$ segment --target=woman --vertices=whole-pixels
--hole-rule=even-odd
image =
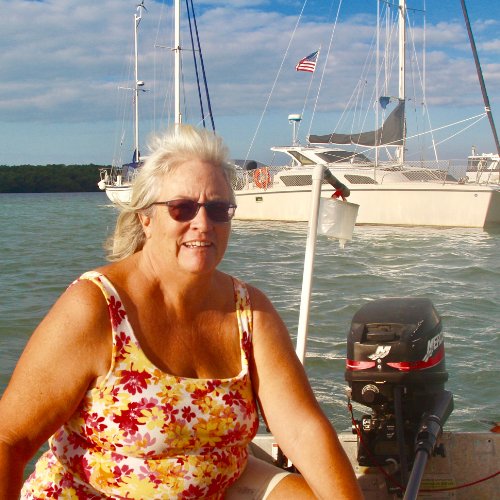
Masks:
[[[108,251],[112,263],[81,276],[63,294],[34,333],[22,355],[0,404],[0,500],[18,497],[25,465],[48,437],[50,446],[21,490],[21,498],[280,498],[361,498],[355,476],[334,431],[317,404],[283,322],[264,293],[216,269],[227,247],[235,206],[231,183],[232,172],[221,140],[211,133],[184,126],[160,139],[135,180],[131,204],[123,207]],[[258,428],[257,401],[269,426],[285,454],[293,461],[303,475],[290,474],[247,455],[247,447]]]

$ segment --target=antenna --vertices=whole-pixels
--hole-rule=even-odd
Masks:
[[[293,128],[292,137],[292,144],[293,146],[297,146],[299,145],[298,136],[298,127],[302,118],[300,114],[291,114],[289,115],[288,116],[288,120],[290,124],[292,124]]]

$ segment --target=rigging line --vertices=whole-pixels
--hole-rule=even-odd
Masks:
[[[482,113],[482,114],[471,117],[449,124],[443,126],[432,130],[427,131],[412,135],[407,137],[407,140],[414,139],[419,137],[425,135],[454,126],[471,120],[475,120],[474,122],[452,136],[450,138],[466,130],[480,121],[486,117],[486,113]],[[388,142],[387,146],[396,146],[393,144]],[[447,138],[441,142],[448,140]],[[368,149],[365,151],[369,151],[369,147]]]
[[[305,110],[308,100],[314,77],[314,72],[313,72],[309,81],[309,83],[304,102],[301,114],[301,117],[304,116]],[[319,57],[321,52],[321,44],[317,52],[317,61],[319,61]],[[299,121],[297,128],[297,137],[301,126],[301,122]]]
[[[433,149],[435,160],[438,161],[438,153],[436,148],[437,144],[433,133],[431,120],[425,97],[425,76],[422,76],[422,72],[420,67],[418,58],[416,55],[416,46],[414,34],[414,30],[410,30],[409,32],[411,40],[412,49],[414,56],[414,63],[418,77],[419,84],[423,91],[423,108],[428,122],[432,145],[429,149]],[[417,87],[413,81],[413,99],[414,103],[417,103],[417,98],[415,90]],[[423,45],[425,45],[426,36],[425,23],[425,11],[423,11],[424,17],[424,22]],[[410,18],[407,12],[408,25],[410,26]],[[414,79],[415,71],[412,71],[412,76]],[[423,56],[425,59],[425,51]],[[425,65],[424,70],[425,72]]]
[[[351,105],[354,107],[354,117],[350,125],[351,133],[356,126],[354,122],[357,118],[358,114],[358,109],[360,109],[363,102],[367,84],[370,64],[370,55],[373,51],[369,49],[362,68],[361,76],[355,86],[340,116],[333,133],[335,133],[338,129],[343,127],[343,122],[347,113],[347,112]],[[330,57],[333,34],[332,35],[329,48],[328,49],[323,70],[323,76],[325,72]],[[363,120],[361,120],[361,127],[363,127],[367,118],[368,111],[367,109]],[[319,102],[319,96],[321,89],[319,86],[316,101],[316,103]],[[312,127],[313,118],[315,113],[313,112],[310,125],[309,134]],[[370,47],[373,49],[374,39],[372,39]],[[339,22],[334,23],[334,29]]]
[[[473,35],[465,2],[465,0],[461,0],[461,4],[469,39],[475,63],[477,75],[478,77],[482,93],[485,109],[490,125],[497,152],[500,156],[500,144],[497,133],[491,110],[490,103],[485,84],[477,50]]]
[[[389,78],[391,69],[396,62],[394,58],[391,59],[393,34],[394,28],[390,27],[395,25],[391,18],[391,12],[390,5],[383,1],[377,3],[377,26],[375,30],[375,34],[371,41],[369,49],[364,63],[361,77],[364,82],[364,86],[357,86],[358,94],[355,106],[354,117],[351,126],[350,132],[353,133],[354,129],[364,130],[369,117],[370,106],[364,106],[365,112],[363,117],[358,117],[358,111],[367,100],[364,96],[367,88],[367,83],[370,78],[370,69],[374,64],[375,78],[376,82],[380,82],[380,75],[384,74],[383,83],[384,91],[384,95],[388,95]],[[381,31],[380,26],[380,19],[385,15],[385,38],[386,42],[384,47],[383,66],[380,62],[379,54],[380,48],[379,35]],[[372,103],[375,108],[375,115],[378,115],[378,98],[380,94],[377,90],[377,84],[379,88],[381,83],[376,84],[372,87],[372,91],[368,101]],[[376,116],[375,129],[379,128],[379,117]],[[382,10],[379,9],[380,4],[386,4]],[[362,96],[359,91],[360,89],[364,90]]]
[[[375,31],[375,36],[371,39],[370,47],[367,53],[363,67],[361,77],[363,85],[357,85],[357,93],[353,115],[353,119],[351,123],[350,134],[355,130],[365,130],[371,107],[362,105],[366,102],[374,103],[370,106],[375,106],[375,115],[378,114],[377,83],[379,79],[382,69],[379,58],[379,41],[378,36],[380,32],[379,27],[379,20],[380,14],[379,7],[379,1],[377,4],[377,27]],[[370,96],[366,99],[367,84],[370,78],[370,70],[374,64],[376,85],[373,86]],[[384,55],[385,77],[385,81],[384,86],[387,87],[387,61],[389,51],[387,47]],[[376,117],[376,129],[379,127],[378,122],[378,117]],[[361,116],[362,109],[365,109],[364,116]],[[386,38],[390,40],[389,34],[386,32]],[[358,151],[358,145],[356,145],[355,151]],[[389,9],[385,9],[386,13]]]
[[[266,102],[265,106],[260,118],[255,132],[246,155],[245,160],[245,165],[248,159],[257,135],[268,107],[271,97],[275,88],[289,50],[294,37],[301,19],[308,0],[305,0],[298,18],[291,36],[283,58],[272,86],[271,91]]]
[[[432,131],[432,126],[429,109],[427,105],[426,90],[427,86],[426,85],[427,82],[426,77],[427,70],[426,59],[427,61],[426,54],[426,20],[427,18],[426,1],[424,0],[423,9],[423,24],[424,28],[423,45],[423,52],[422,56],[423,62],[423,75],[421,84],[423,92],[423,101],[424,111],[430,128]],[[436,160],[438,160],[438,155],[434,135],[432,135],[431,139]]]
[[[159,94],[157,87],[159,81],[162,75],[160,70],[158,71],[159,66],[158,59],[157,50],[154,50],[154,54],[153,93],[153,134],[156,135],[157,131],[157,121],[159,120],[158,115],[163,116],[163,112],[157,110],[157,97]],[[159,42],[160,34],[160,27],[162,26],[163,22],[165,7],[165,5],[162,1],[158,19],[154,41],[154,49],[161,47]]]
[[[487,114],[483,114],[482,116],[475,121],[459,131],[449,137],[446,138],[439,142],[435,143],[435,146],[439,145],[445,142],[462,133],[466,130],[470,128],[482,120],[486,115]]]
[[[209,93],[203,56],[197,24],[196,17],[194,9],[193,0],[191,0],[191,9],[193,14],[193,18],[198,47],[200,62],[202,70],[203,79],[207,104],[211,121],[213,131],[215,132],[215,126],[213,114],[211,105],[211,101]]]
[[[310,122],[308,131],[307,136],[311,134],[312,125],[313,121],[316,111],[323,82],[326,71],[326,68],[330,53],[333,42],[333,39],[338,22],[340,10],[342,4],[342,0],[340,0],[338,6],[334,23],[334,26],[330,37],[329,44],[325,61],[319,84],[315,102],[314,104]]]
[[[451,127],[468,121],[475,120],[474,122],[466,127],[456,134],[461,133],[469,128],[473,126],[486,117],[486,113],[482,113],[482,114],[471,117],[449,124],[439,127],[435,129],[410,136],[407,137],[407,141],[408,140],[414,139],[424,135]],[[373,147],[367,147],[357,152],[362,154],[367,153],[374,149]],[[395,144],[387,143],[385,146],[395,147]]]
[[[200,82],[199,78],[198,65],[194,43],[193,33],[191,19],[191,14],[189,6],[188,0],[186,0],[186,6],[189,28],[193,58],[193,60],[195,71],[197,87],[201,116],[201,122],[204,128],[206,128],[204,107],[201,93]]]

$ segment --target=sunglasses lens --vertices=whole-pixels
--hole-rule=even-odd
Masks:
[[[234,207],[226,203],[222,202],[210,202],[205,204],[205,208],[210,219],[215,222],[228,222],[233,216],[235,211]]]
[[[198,211],[198,205],[196,202],[189,200],[176,200],[169,202],[168,208],[170,216],[175,220],[179,222],[185,222],[193,219]]]
[[[236,206],[223,202],[214,202],[200,203],[190,200],[179,199],[166,202],[158,202],[154,203],[168,206],[169,215],[177,222],[187,222],[193,219],[198,212],[200,207],[205,207],[208,216],[213,222],[220,223],[226,223],[230,221],[234,215]]]

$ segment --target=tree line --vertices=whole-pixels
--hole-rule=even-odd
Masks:
[[[33,165],[26,165],[12,166],[0,165],[0,193],[30,193],[63,192],[90,192],[99,191],[97,184],[100,178],[99,169],[105,167],[93,164],[81,165],[50,164],[45,166]]]

